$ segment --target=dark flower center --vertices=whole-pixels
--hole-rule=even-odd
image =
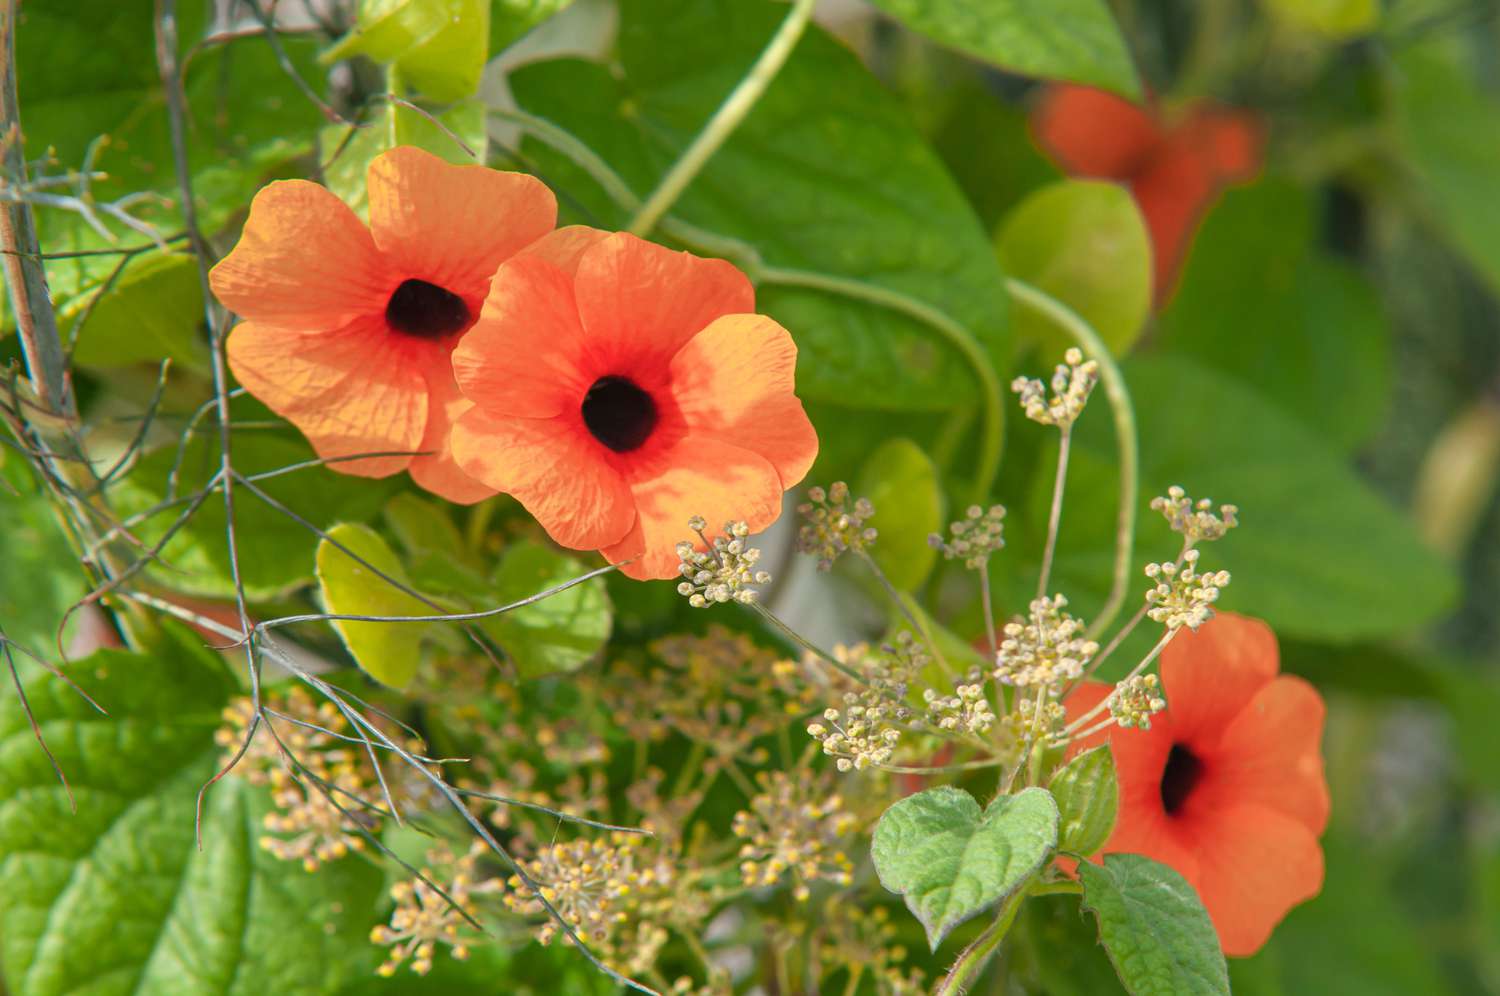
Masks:
[[[1165,811],[1168,815],[1173,815],[1183,806],[1204,774],[1204,763],[1183,744],[1174,744],[1170,752],[1161,778],[1160,791]]]
[[[623,453],[637,449],[646,442],[658,421],[657,407],[651,396],[630,379],[611,375],[597,379],[582,400],[581,411],[585,425],[595,438],[613,451]]]
[[[408,279],[399,285],[390,298],[386,310],[386,320],[392,329],[405,334],[422,338],[439,338],[460,330],[470,322],[469,309],[461,297],[441,287],[419,279]]]

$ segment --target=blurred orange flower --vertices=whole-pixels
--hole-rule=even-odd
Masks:
[[[1246,957],[1260,948],[1289,909],[1321,891],[1324,868],[1318,837],[1327,824],[1329,801],[1320,747],[1326,707],[1314,687],[1296,676],[1280,676],[1276,638],[1265,622],[1221,612],[1196,632],[1180,632],[1162,653],[1161,674],[1168,709],[1152,718],[1150,730],[1110,728],[1077,744],[1075,751],[1109,740],[1121,782],[1119,820],[1103,851],[1142,854],[1172,866],[1195,887],[1214,923],[1226,954]],[[1112,686],[1092,682],[1080,687],[1066,702],[1070,716],[1081,716],[1107,696]]]
[[[1146,221],[1154,248],[1156,301],[1160,304],[1169,296],[1197,226],[1225,186],[1251,181],[1260,169],[1264,134],[1258,117],[1249,112],[1224,108],[1200,100],[1169,120],[1104,91],[1073,85],[1050,86],[1032,116],[1032,130],[1040,146],[1066,171],[1075,175],[1117,180],[1128,185]]]
[[[302,179],[273,182],[255,196],[240,241],[210,273],[212,289],[225,306],[245,319],[230,332],[226,353],[237,380],[270,408],[296,425],[325,460],[369,453],[393,454],[330,462],[332,470],[380,478],[408,469],[418,485],[456,502],[474,502],[494,492],[459,470],[447,445],[451,423],[468,406],[456,388],[449,357],[460,336],[473,324],[499,264],[554,228],[557,203],[549,190],[533,177],[475,165],[455,166],[417,148],[399,147],[376,157],[367,170],[368,227],[334,193]]]
[[[561,546],[598,550],[634,578],[677,577],[676,544],[686,538],[689,518],[700,514],[714,527],[731,518],[761,530],[779,515],[783,492],[801,480],[817,453],[817,437],[794,391],[795,346],[788,332],[771,319],[754,313],[754,291],[746,277],[729,263],[669,250],[629,235],[575,227],[558,230],[499,268],[478,321],[453,354],[459,387],[475,407],[456,420],[452,448],[461,468],[485,484],[516,496]]]

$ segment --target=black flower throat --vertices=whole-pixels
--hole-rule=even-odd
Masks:
[[[418,338],[434,339],[443,337],[463,329],[470,321],[470,312],[462,298],[446,289],[420,279],[407,279],[397,287],[389,299],[386,310],[386,319],[389,326],[398,332]]]
[[[597,379],[587,392],[581,404],[581,414],[586,427],[597,440],[614,452],[623,453],[637,449],[647,441],[658,421],[658,410],[652,396],[628,378],[611,375]]]
[[[1161,778],[1160,791],[1165,812],[1169,815],[1175,815],[1185,803],[1205,773],[1202,760],[1184,745],[1179,743],[1172,746]]]

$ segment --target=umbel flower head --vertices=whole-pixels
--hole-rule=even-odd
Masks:
[[[449,354],[477,317],[495,270],[505,259],[553,229],[557,207],[552,193],[533,177],[475,165],[455,166],[419,149],[401,146],[377,157],[368,168],[369,226],[334,194],[314,183],[296,179],[273,182],[255,196],[239,243],[210,273],[211,286],[222,304],[245,319],[230,332],[226,353],[235,376],[248,391],[299,428],[335,471],[376,478],[408,470],[419,485],[453,501],[474,502],[494,492],[459,470],[447,445],[452,420],[467,407],[453,379]]]
[[[488,486],[514,495],[560,545],[576,549],[597,549],[634,579],[676,577],[681,562],[676,550],[684,521],[700,513],[708,522],[743,521],[756,533],[777,519],[784,491],[802,479],[817,452],[817,437],[794,391],[795,345],[785,328],[754,312],[754,295],[747,277],[727,262],[675,252],[626,234],[572,226],[550,234],[498,270],[478,321],[453,354],[459,387],[475,407],[457,419],[452,445],[461,468]]]
[[[1121,784],[1117,826],[1102,850],[1143,854],[1174,867],[1195,887],[1216,927],[1226,955],[1247,956],[1260,948],[1287,911],[1320,891],[1325,867],[1318,839],[1328,820],[1329,800],[1320,748],[1325,709],[1319,694],[1301,678],[1280,675],[1275,634],[1261,621],[1221,612],[1195,632],[1179,632],[1162,653],[1161,675],[1168,709],[1150,718],[1149,729],[1111,729],[1075,742],[1075,752],[1109,739]],[[1111,694],[1111,686],[1092,682],[1082,686],[1066,702],[1071,716],[1083,715]]]

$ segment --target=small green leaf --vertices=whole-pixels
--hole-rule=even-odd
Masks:
[[[600,651],[611,633],[612,615],[603,579],[596,578],[557,593],[539,601],[486,620],[485,626],[515,663],[523,679],[576,670]],[[581,561],[537,543],[525,542],[507,548],[495,574],[494,606],[516,602],[586,573],[588,569]]]
[[[1115,826],[1118,811],[1119,789],[1114,760],[1109,745],[1101,745],[1080,754],[1052,776],[1048,786],[1056,801],[1060,814],[1058,850],[1086,858],[1097,852],[1108,839]]]
[[[1267,9],[1277,21],[1290,28],[1323,36],[1331,40],[1341,41],[1371,32],[1377,26],[1380,16],[1379,0],[1262,0]]]
[[[946,45],[1018,74],[1089,84],[1108,89],[1132,99],[1140,98],[1141,86],[1124,39],[1105,0],[933,0],[874,0],[874,4],[914,29]]]
[[[325,606],[330,613],[345,615],[391,616],[432,615],[436,610],[377,575],[370,567],[405,585],[409,583],[404,567],[382,538],[367,526],[342,523],[327,531],[328,538],[320,541],[316,555],[317,577]],[[418,623],[337,621],[332,622],[358,666],[380,682],[400,689],[415,676],[424,626]],[[371,565],[360,564],[349,552]]]
[[[996,236],[996,248],[1006,271],[1066,303],[1092,325],[1116,355],[1123,355],[1139,337],[1150,311],[1152,295],[1152,250],[1144,220],[1130,193],[1119,185],[1098,181],[1064,180],[1035,191],[1018,204],[1001,224]],[[1016,315],[1017,335],[1043,344],[1043,355],[1049,358],[1074,343],[1037,312],[1025,308]]]
[[[297,863],[278,860],[258,845],[270,802],[266,791],[233,776],[217,782],[204,799],[201,851],[195,842],[195,798],[222,758],[212,733],[236,684],[214,654],[185,646],[202,640],[185,635],[145,653],[100,651],[70,666],[70,676],[110,712],[101,716],[64,684],[27,660],[18,660],[34,712],[79,802],[74,814],[14,695],[0,696],[0,905],[0,963],[8,990],[18,996],[134,993],[245,996],[256,993],[313,996],[337,991],[355,970],[349,953],[364,948],[380,883],[380,871],[364,860],[335,861],[311,876]]]
[[[170,358],[177,364],[202,371],[208,370],[206,341],[201,333],[204,316],[202,289],[196,259],[188,254],[157,252],[144,255],[129,265],[111,289],[75,295],[59,311],[57,319],[67,327],[87,313],[87,319],[78,331],[73,360],[85,366],[111,367]]]
[[[491,0],[489,51],[492,55],[497,55],[519,40],[543,22],[571,5],[572,0]]]
[[[907,905],[924,926],[933,950],[953,927],[992,906],[1019,889],[1043,866],[1057,844],[1058,808],[1048,791],[1032,787],[1012,796],[998,796],[983,812],[970,793],[946,785],[907,797],[889,807],[877,822],[872,841],[872,858],[883,887],[904,896]]]
[[[869,499],[876,511],[875,522],[879,534],[870,554],[894,586],[901,591],[912,591],[926,578],[936,560],[937,552],[927,543],[927,537],[941,528],[944,515],[944,501],[937,468],[923,448],[908,438],[898,437],[887,441],[870,455],[858,476],[854,494]]]
[[[360,55],[395,66],[402,80],[433,101],[448,102],[464,99],[476,92],[488,53],[490,0],[361,0],[355,29],[321,56],[325,63]]]
[[[1110,854],[1102,866],[1086,861],[1077,866],[1084,888],[1083,907],[1098,916],[1101,941],[1127,991],[1134,996],[1228,996],[1230,990],[1226,964],[1212,922],[1194,890],[1175,870],[1139,854]]]
[[[450,516],[447,505],[411,492],[401,492],[387,502],[383,510],[383,519],[409,555],[427,552],[436,553],[464,561],[471,561],[462,536]]]

